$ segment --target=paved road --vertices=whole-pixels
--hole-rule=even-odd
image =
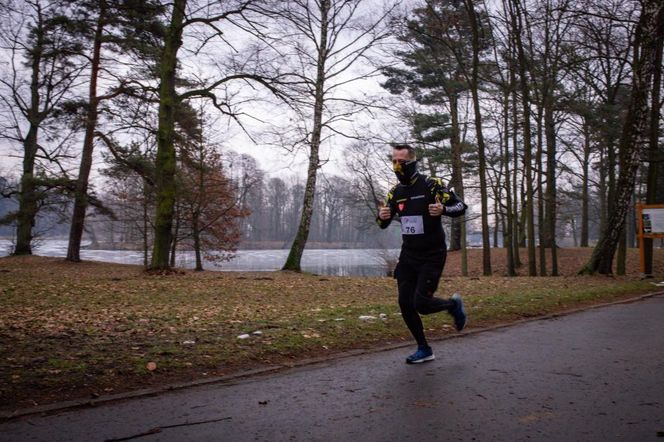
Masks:
[[[211,385],[141,399],[43,417],[25,418],[0,425],[0,441],[100,441],[127,438],[159,427],[161,431],[135,439],[142,441],[312,441],[347,441],[454,440],[503,441],[526,440],[583,441],[627,440],[632,441],[664,440],[664,296],[632,303],[612,306],[435,343],[436,361],[412,367],[404,364],[405,348],[320,364],[225,385]]]

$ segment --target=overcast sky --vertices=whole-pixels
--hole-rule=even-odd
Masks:
[[[246,117],[242,118],[242,122],[254,141],[235,123],[221,117],[216,124],[219,137],[216,141],[220,143],[224,150],[231,149],[239,153],[247,153],[256,158],[261,168],[271,175],[305,176],[308,156],[304,150],[293,152],[270,145],[265,141],[270,141],[265,132],[282,126],[288,116],[286,108],[282,106],[265,105],[261,103],[249,104],[245,103],[242,107],[242,111],[265,122],[261,123]],[[194,40],[185,38],[185,46],[180,54],[182,58],[181,62],[185,70],[211,78],[215,77],[213,63],[218,63],[219,58],[214,45],[210,45],[208,50],[194,57],[188,56]],[[321,159],[325,161],[321,171],[326,173],[344,175],[345,166],[343,147],[351,141],[342,136],[336,136],[325,141],[321,147]],[[334,95],[348,97],[358,97],[379,95],[389,98],[389,94],[380,87],[378,78],[371,78],[346,84]],[[0,174],[4,176],[10,175],[19,176],[22,156],[19,147],[0,140]],[[380,110],[374,110],[373,115],[363,114],[354,117],[354,123],[347,123],[340,127],[347,129],[371,125],[375,127],[385,122],[388,116]],[[93,177],[98,177],[98,169],[104,166],[100,153],[100,143],[97,143],[93,173]],[[366,1],[367,8],[364,13],[378,12],[383,0]],[[353,72],[368,71],[372,69],[364,60],[360,60]],[[232,35],[241,35],[238,31],[226,30],[226,38],[235,43],[242,40],[234,40]],[[78,159],[72,162],[72,176],[76,175],[78,167]],[[217,112],[211,108],[212,113]]]

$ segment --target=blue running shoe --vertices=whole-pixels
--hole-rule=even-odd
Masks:
[[[455,328],[459,331],[461,331],[465,328],[467,321],[467,316],[464,308],[464,304],[462,299],[459,293],[454,293],[451,299],[455,301],[456,305],[454,309],[450,311],[454,319]]]
[[[406,358],[406,363],[411,364],[424,363],[422,362],[430,361],[436,359],[430,346],[418,345],[418,348],[416,352]]]

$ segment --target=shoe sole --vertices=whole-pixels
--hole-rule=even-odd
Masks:
[[[421,359],[415,360],[409,361],[411,360],[406,360],[406,363],[409,364],[416,364],[434,360],[435,359],[435,355],[431,355]]]
[[[455,322],[455,327],[459,332],[461,331],[467,326],[468,322],[467,315],[465,311],[464,304],[460,294],[456,293],[454,293],[452,297],[452,299],[458,300],[459,304],[459,308],[463,315],[464,315],[465,319],[464,323],[462,327],[457,327]]]

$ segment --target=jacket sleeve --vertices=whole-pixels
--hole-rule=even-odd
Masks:
[[[466,204],[458,198],[454,191],[447,189],[443,184],[441,179],[437,178],[431,178],[430,188],[436,202],[438,203],[442,203],[444,207],[443,215],[454,218],[464,215],[467,208]]]
[[[453,218],[458,217],[464,215],[468,206],[462,201],[458,197],[453,190],[446,190],[449,194],[449,198],[444,204],[445,208],[443,214]]]
[[[377,215],[376,222],[378,226],[382,229],[387,228],[390,224],[396,212],[396,208],[394,202],[394,192],[395,186],[388,192],[387,197],[385,202],[385,206],[390,208],[391,213],[389,219],[385,220],[380,219]]]

